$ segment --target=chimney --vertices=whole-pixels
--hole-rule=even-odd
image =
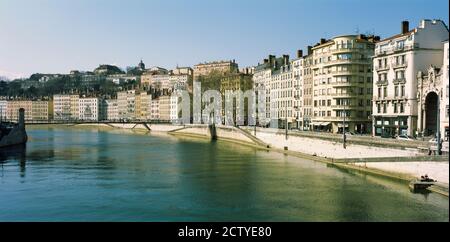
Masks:
[[[287,65],[289,64],[289,55],[283,55],[283,61],[284,63],[282,64]]]
[[[312,46],[307,46],[307,51],[308,55],[311,55],[312,53]]]
[[[274,55],[269,55],[269,62],[270,66],[274,67],[276,63],[274,62],[276,62],[275,57]]]
[[[409,30],[409,22],[407,21],[402,21],[401,30],[402,32],[400,33],[404,34],[408,32]]]
[[[267,59],[265,59],[263,60],[264,64],[268,63],[270,61]]]
[[[326,41],[326,39],[322,38],[320,40],[320,44],[324,44]]]
[[[303,52],[300,48],[300,50],[297,50],[297,58],[301,58],[303,56]]]

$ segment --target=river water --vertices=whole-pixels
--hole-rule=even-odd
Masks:
[[[202,139],[182,138],[169,135],[90,127],[35,126],[28,128],[29,141],[25,148],[0,149],[0,221],[449,221],[449,198],[436,194],[413,194],[408,189],[407,184],[379,177],[343,170],[321,163],[226,142],[210,142]]]

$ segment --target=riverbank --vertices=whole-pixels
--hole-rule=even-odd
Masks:
[[[397,147],[393,148],[378,146],[373,146],[351,143],[344,149],[342,143],[334,140],[324,139],[317,137],[305,137],[292,135],[287,138],[280,132],[258,129],[255,137],[250,130],[233,127],[217,126],[215,136],[220,140],[246,145],[270,151],[274,151],[311,160],[328,163],[338,167],[381,176],[393,178],[404,181],[409,181],[422,175],[426,174],[439,182],[431,189],[435,192],[448,196],[449,178],[449,169],[448,156],[429,156],[423,153],[419,148],[405,147]],[[120,123],[116,124],[78,124],[74,126],[99,126],[124,129],[141,130],[152,132],[162,132],[177,136],[184,136],[211,139],[212,134],[207,125],[184,125],[150,124],[146,125],[142,124],[127,124]]]

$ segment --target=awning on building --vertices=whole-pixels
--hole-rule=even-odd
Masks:
[[[342,123],[338,123],[338,127],[342,128],[343,126],[343,124]],[[348,127],[348,123],[347,124],[346,122],[345,127]]]
[[[331,122],[325,122],[321,123],[321,126],[327,126],[331,124]]]

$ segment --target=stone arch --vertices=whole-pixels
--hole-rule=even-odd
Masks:
[[[438,105],[439,96],[437,92],[433,90],[428,92],[423,96],[424,100],[425,119],[426,120],[425,124],[425,128],[424,130],[426,135],[432,135],[436,133],[437,127],[437,118],[439,106]]]

